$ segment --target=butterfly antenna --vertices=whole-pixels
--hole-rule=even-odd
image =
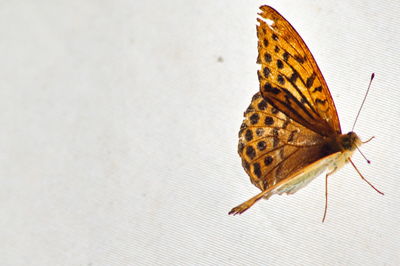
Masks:
[[[369,164],[372,162],[366,158],[366,157],[361,151],[357,145],[356,147],[357,149],[367,162]]]
[[[366,179],[365,178],[360,172],[350,158],[349,159],[350,163],[351,163],[362,179],[366,182],[376,191],[382,195],[384,195],[384,193],[380,191],[376,188]]]
[[[358,113],[355,120],[351,131],[355,130],[354,129],[359,116],[362,108],[366,100],[367,96],[369,92],[372,81],[374,78],[375,74],[373,73],[372,73],[369,84],[368,88],[361,105],[359,109]]]

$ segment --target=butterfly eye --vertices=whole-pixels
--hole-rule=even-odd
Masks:
[[[346,134],[348,137],[349,141],[354,142],[357,137],[356,133],[352,131],[351,131]]]

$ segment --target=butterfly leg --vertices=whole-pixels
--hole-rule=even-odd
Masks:
[[[336,166],[333,170],[326,174],[325,181],[325,206],[324,213],[323,217],[322,222],[324,222],[326,217],[328,204],[328,179],[329,175],[332,175],[337,169],[337,168]]]
[[[229,213],[230,214],[234,215],[243,213],[244,212],[248,209],[255,203],[269,193],[274,187],[270,187],[272,188],[263,191],[258,194],[250,199],[239,205],[233,208]]]
[[[361,173],[355,165],[350,158],[348,159],[358,173],[363,180],[368,184],[375,190],[380,194],[383,195],[385,194],[379,190],[368,181]]]

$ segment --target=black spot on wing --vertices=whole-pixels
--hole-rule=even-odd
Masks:
[[[262,136],[264,134],[265,130],[262,128],[257,128],[256,131],[256,135],[258,136]]]
[[[264,121],[265,125],[270,126],[274,124],[274,119],[270,116],[266,116]]]
[[[291,83],[295,83],[296,81],[299,77],[299,75],[297,71],[294,71],[289,79]]]
[[[261,168],[259,163],[254,163],[253,166],[253,173],[259,178],[261,178]]]
[[[257,147],[259,151],[262,151],[266,149],[267,145],[265,141],[260,141],[257,143]]]
[[[269,53],[265,53],[264,57],[266,62],[269,63],[272,61],[272,57]]]
[[[285,62],[287,62],[290,54],[286,51],[283,53],[283,58]]]
[[[315,88],[314,89],[312,92],[314,93],[317,92],[321,92],[322,90],[322,86],[320,86]]]
[[[306,83],[307,84],[305,84],[307,88],[311,88],[312,85],[316,77],[316,75],[314,71],[311,76],[307,78]]]
[[[284,85],[285,84],[285,80],[282,75],[278,74],[277,80],[279,84]]]
[[[244,113],[244,117],[247,113],[252,112],[254,111],[254,109],[251,105],[249,106],[248,107]]]
[[[242,160],[242,165],[244,168],[245,169],[248,171],[250,170],[250,165],[246,160]]]
[[[274,159],[270,156],[268,156],[264,158],[264,164],[267,166],[271,164],[273,160]]]
[[[245,134],[245,137],[246,141],[251,141],[253,138],[253,134],[251,129],[248,129]]]
[[[267,79],[271,71],[270,70],[268,67],[264,67],[263,71],[265,79],[266,77]]]
[[[278,59],[277,62],[277,67],[280,69],[282,69],[284,66],[282,61]]]
[[[303,64],[305,61],[303,57],[298,55],[295,55],[294,58],[298,63]]]
[[[246,154],[250,159],[254,159],[256,155],[256,151],[255,150],[252,146],[248,146],[246,149]]]
[[[257,100],[257,99],[261,98],[261,97],[260,93],[255,93],[257,94],[253,95],[252,100],[253,101]]]
[[[249,119],[250,119],[250,123],[253,125],[257,124],[259,120],[260,117],[259,116],[257,113],[255,113],[251,115]]]
[[[261,100],[258,104],[257,106],[259,110],[265,110],[267,107],[267,102],[265,100]]]
[[[238,151],[241,155],[242,153],[244,148],[244,144],[241,142],[239,142],[238,147]]]
[[[280,93],[281,91],[276,87],[271,86],[271,84],[270,83],[266,83],[264,86],[264,91],[267,92],[271,93],[276,95]]]

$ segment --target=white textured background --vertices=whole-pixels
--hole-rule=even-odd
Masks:
[[[400,120],[399,21],[400,5],[398,1],[278,1],[172,1],[83,1],[40,0],[36,1],[0,1],[0,265],[163,265],[167,264],[234,265],[314,264],[321,265],[400,265],[400,199],[399,154]],[[361,148],[373,164],[367,165],[358,152],[353,159],[365,176],[386,194],[381,196],[369,187],[349,165],[330,179],[330,204],[326,223],[321,225],[324,203],[324,178],[320,177],[294,196],[274,196],[268,201],[261,201],[242,216],[227,216],[229,209],[259,192],[250,183],[237,154],[237,135],[244,111],[258,87],[256,69],[257,42],[255,29],[257,8],[262,4],[270,4],[286,17],[297,29],[312,51],[329,85],[345,132],[350,129],[367,87],[371,72],[376,72],[376,78],[355,131],[365,140],[374,135],[376,139]]]

